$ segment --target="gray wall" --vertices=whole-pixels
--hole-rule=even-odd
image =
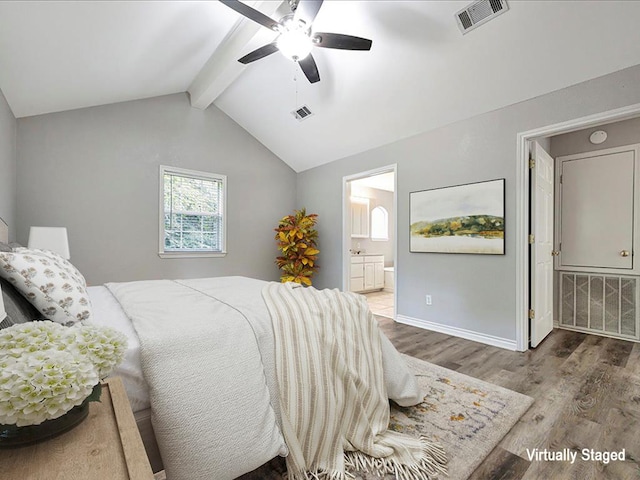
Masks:
[[[551,138],[551,144],[549,152],[553,158],[569,155],[588,152],[640,143],[640,117],[637,118],[616,122],[603,126],[595,127],[552,137]],[[603,130],[607,132],[607,140],[601,144],[597,145],[592,144],[589,140],[590,135],[597,130]]]
[[[306,171],[298,175],[298,202],[319,215],[318,225],[322,267],[314,284],[320,287],[341,287],[342,266],[341,199],[343,177],[387,165],[397,163],[398,205],[398,257],[397,270],[398,314],[508,339],[515,340],[515,298],[516,270],[514,221],[515,217],[516,139],[517,133],[583,116],[640,102],[640,65],[526,101]],[[409,253],[409,192],[486,180],[506,178],[506,252],[505,256]],[[424,294],[432,294],[433,306],[425,306]]]
[[[16,120],[1,90],[0,92],[0,217],[6,222],[9,227],[9,237],[11,241],[15,240],[16,188]]]
[[[357,250],[357,244],[360,244],[360,249],[364,253],[372,253],[384,255],[385,259],[385,267],[394,265],[394,256],[395,234],[393,227],[394,218],[393,201],[394,193],[384,190],[366,187],[355,187],[352,182],[352,194],[355,196],[370,198],[369,215],[369,220],[371,220],[371,212],[375,207],[380,206],[384,207],[388,211],[389,229],[389,239],[386,241],[373,241],[369,238],[351,238],[351,250]],[[358,189],[355,192],[354,187]]]
[[[549,137],[541,137],[533,139],[546,151],[546,152],[550,154],[551,148],[551,138]]]
[[[292,212],[295,206],[296,173],[217,108],[211,107],[204,111],[191,108],[186,93],[156,98],[18,119],[17,218],[17,239],[26,243],[30,225],[66,226],[69,232],[72,261],[86,276],[90,284],[141,279],[182,278],[229,275],[245,275],[263,279],[278,279],[278,271],[273,262],[277,254],[273,230],[282,216]],[[228,255],[224,258],[161,259],[158,255],[159,207],[159,168],[161,164],[228,175]]]

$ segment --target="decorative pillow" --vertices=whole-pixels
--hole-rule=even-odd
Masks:
[[[14,249],[8,244],[0,241],[0,252],[10,252]]]
[[[71,325],[91,318],[91,308],[84,278],[74,267],[70,268],[67,264],[72,265],[51,252],[34,249],[21,248],[10,252],[0,252],[0,275],[14,285],[22,295],[48,319],[64,325]]]
[[[48,257],[52,260],[61,268],[68,274],[85,287],[87,286],[86,281],[84,277],[76,267],[70,262],[53,251],[41,249],[30,249],[21,246],[13,249],[14,252],[22,252],[27,251],[38,252]]]

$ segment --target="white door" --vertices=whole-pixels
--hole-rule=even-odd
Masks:
[[[531,223],[534,242],[530,247],[530,273],[531,277],[530,286],[530,304],[533,311],[530,327],[530,341],[532,347],[536,347],[553,329],[553,253],[554,173],[554,161],[546,151],[536,142],[532,142],[531,149],[535,165],[531,171]]]
[[[620,152],[562,161],[561,206],[561,236],[560,267],[594,267],[628,269],[633,269],[633,257],[631,253],[633,249],[634,201],[634,151]]]

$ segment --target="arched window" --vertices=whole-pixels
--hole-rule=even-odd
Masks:
[[[371,212],[371,240],[378,241],[388,241],[389,237],[388,232],[388,213],[386,209],[381,206],[376,206]]]

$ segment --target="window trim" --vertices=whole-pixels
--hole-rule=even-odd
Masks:
[[[225,175],[199,171],[164,165],[160,165],[159,172],[159,245],[158,257],[163,258],[206,258],[225,257],[227,254],[227,176]],[[221,211],[222,221],[222,250],[214,252],[193,250],[194,251],[164,251],[164,177],[165,173],[205,180],[214,180],[222,183],[222,207]]]
[[[370,222],[371,226],[370,231],[370,237],[371,241],[389,241],[389,212],[383,205],[378,205],[371,210],[371,217]],[[377,209],[382,213],[386,222],[386,237],[374,237],[374,231],[373,224],[374,226],[373,216],[374,212]]]

